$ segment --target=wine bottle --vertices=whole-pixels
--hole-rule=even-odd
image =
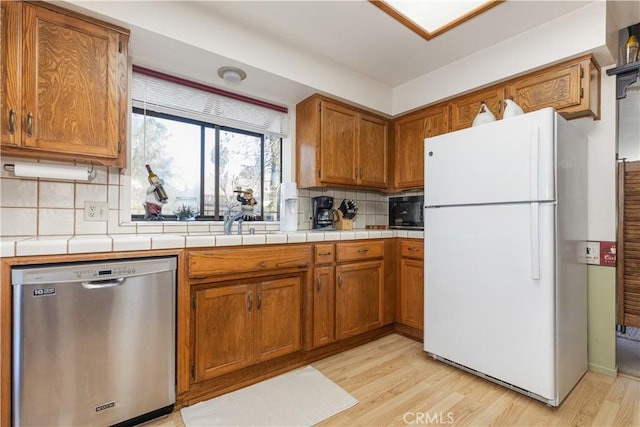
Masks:
[[[154,193],[157,200],[162,203],[166,203],[168,200],[168,196],[165,191],[163,187],[162,183],[160,179],[152,170],[148,164],[145,166],[148,172],[148,179],[149,183],[155,187]]]

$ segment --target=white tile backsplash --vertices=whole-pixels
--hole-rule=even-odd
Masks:
[[[43,181],[39,183],[38,198],[39,196],[39,208],[74,208],[74,199],[75,201],[74,193],[75,189],[73,184],[47,181]],[[2,202],[4,206],[4,200]]]
[[[83,235],[88,234],[107,234],[107,221],[84,221],[84,209],[75,209],[75,234]]]
[[[28,207],[33,208],[37,207],[37,180],[9,179],[2,179],[0,190],[0,195],[2,199],[3,206],[16,207]]]
[[[71,235],[75,234],[74,230],[75,222],[75,213],[74,209],[40,209],[38,217],[38,231],[39,235]]]
[[[130,170],[95,166],[95,176],[90,182],[80,182],[17,178],[7,171],[0,170],[0,236],[14,236],[35,237],[40,236],[81,235],[181,234],[186,235],[198,233],[222,234],[223,226],[221,222],[197,222],[191,223],[131,221],[129,212],[130,200]],[[368,225],[385,225],[387,221],[387,195],[382,193],[331,188],[318,189],[298,189],[298,231],[311,230],[312,198],[323,195],[334,197],[336,209],[343,199],[351,199],[357,203],[359,211],[353,228],[363,229]],[[109,208],[109,222],[84,222],[84,201],[107,201]],[[267,223],[245,224],[245,232],[250,227],[255,228],[257,234],[279,231],[279,222]],[[3,158],[3,162],[30,161],[28,160]],[[290,237],[294,241],[299,238],[295,235]],[[123,248],[128,247],[126,243],[122,243]],[[274,236],[272,240],[280,239]]]
[[[107,191],[108,189],[106,185],[90,184],[85,184],[78,183],[76,186],[76,208],[84,208],[84,201],[90,201],[107,202],[108,193]]]
[[[37,218],[38,212],[36,208],[15,208],[9,207],[7,208],[2,208],[2,212],[0,214],[0,236],[33,236],[37,235]]]

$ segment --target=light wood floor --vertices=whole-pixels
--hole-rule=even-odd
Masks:
[[[373,342],[311,364],[359,400],[359,404],[321,423],[322,426],[414,426],[437,425],[491,426],[640,426],[640,381],[627,377],[614,378],[589,371],[572,392],[558,408],[551,408],[542,403],[442,363],[432,360],[422,350],[422,344],[398,335],[393,334]],[[178,412],[166,418],[152,422],[147,426],[160,427],[184,426]]]

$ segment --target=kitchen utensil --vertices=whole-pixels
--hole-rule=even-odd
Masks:
[[[339,209],[342,213],[344,218],[348,219],[352,219],[356,216],[358,209],[355,202],[352,200],[344,199],[341,204],[339,208]]]

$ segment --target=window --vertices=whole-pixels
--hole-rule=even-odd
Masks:
[[[148,76],[137,76],[134,71],[134,106],[132,115],[131,174],[131,209],[132,219],[142,219],[145,213],[143,204],[149,184],[147,178],[146,163],[163,180],[165,189],[169,197],[168,203],[163,205],[162,216],[166,219],[175,219],[176,197],[194,197],[200,213],[199,220],[221,220],[228,208],[238,209],[240,191],[252,190],[257,203],[253,211],[255,220],[273,221],[279,219],[279,189],[282,173],[281,161],[282,133],[256,130],[256,117],[266,116],[263,110],[250,117],[255,122],[247,124],[244,129],[228,126],[224,122],[242,125],[243,120],[231,120],[227,117],[216,118],[211,114],[187,111],[184,107],[190,97],[181,93],[181,108],[175,108],[171,95],[152,93],[148,81],[144,81],[144,91],[135,91],[136,81],[147,80]],[[193,98],[199,102],[210,94],[198,92]],[[171,82],[162,82],[161,89],[166,90],[167,85],[178,85]],[[269,117],[266,126],[273,126],[274,120]],[[179,87],[180,92],[192,90],[188,87]],[[170,88],[169,93],[175,93],[175,88]],[[231,112],[239,110],[230,107]]]

